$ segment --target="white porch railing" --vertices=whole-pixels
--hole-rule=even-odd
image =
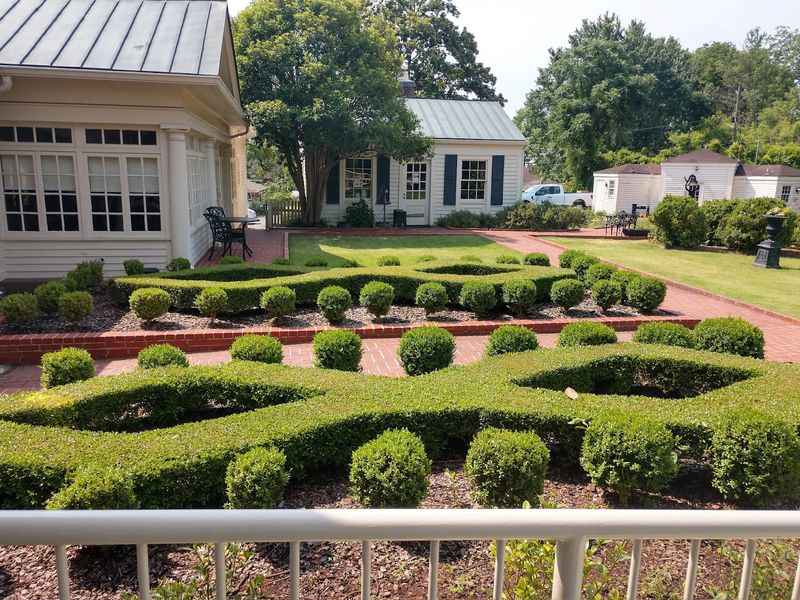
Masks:
[[[800,539],[800,511],[754,511],[564,510],[274,510],[252,511],[216,510],[130,511],[0,511],[0,545],[52,545],[56,547],[59,599],[66,600],[70,597],[66,545],[136,545],[140,599],[150,600],[148,544],[215,543],[216,600],[225,600],[225,572],[224,549],[225,542],[289,542],[290,599],[299,599],[300,542],[328,540],[360,540],[362,544],[362,600],[370,598],[371,540],[431,541],[428,599],[436,600],[440,540],[496,540],[497,547],[493,598],[499,600],[502,596],[506,539],[556,539],[556,548],[552,600],[580,600],[586,543],[592,538],[633,540],[626,600],[633,600],[637,594],[642,539],[689,539],[687,569],[683,599],[694,599],[701,539],[747,539],[738,599],[745,600],[749,597],[758,539]],[[799,564],[790,600],[800,600],[800,568]]]

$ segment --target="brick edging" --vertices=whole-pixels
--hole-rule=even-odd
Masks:
[[[800,325],[800,319],[723,295],[699,288],[671,279],[655,274],[630,267],[621,263],[603,259],[603,261],[611,265],[646,276],[659,279],[669,285],[682,290],[692,292],[702,296],[726,302],[738,307],[748,309],[793,325]],[[540,242],[562,250],[567,250],[569,247],[547,240],[534,236]]]
[[[16,334],[1,336],[0,363],[13,364],[37,364],[44,353],[54,351],[68,346],[87,349],[95,358],[123,358],[134,357],[143,347],[160,343],[170,343],[188,352],[198,352],[226,350],[235,339],[246,334],[272,335],[285,344],[295,344],[311,342],[315,334],[330,327],[298,329],[267,327],[257,327],[242,329],[220,330],[147,331],[86,333]],[[637,317],[604,317],[597,319],[571,319],[495,321],[473,321],[458,323],[445,323],[438,325],[457,336],[487,335],[501,325],[511,323],[524,326],[538,333],[557,333],[569,323],[590,321],[604,323],[619,331],[633,331],[643,322],[662,321],[677,323],[692,327],[699,323],[698,319],[673,316],[641,316]],[[431,323],[421,323],[410,325],[388,325],[378,324],[351,329],[363,339],[397,338],[410,329]]]

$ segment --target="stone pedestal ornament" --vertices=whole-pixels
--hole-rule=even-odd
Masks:
[[[767,234],[767,239],[758,244],[757,251],[754,262],[754,266],[769,268],[780,268],[780,257],[781,245],[777,238],[783,229],[786,217],[782,215],[776,215],[766,214],[767,224],[766,230]]]

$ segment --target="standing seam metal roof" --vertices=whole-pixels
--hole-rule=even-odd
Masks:
[[[429,99],[421,98],[406,98],[407,107],[419,118],[422,131],[426,136],[436,139],[449,139],[491,141],[513,141],[526,142],[525,138],[498,102],[484,101]]]
[[[108,70],[201,75],[219,75],[227,18],[227,3],[210,0],[0,0],[0,65]]]

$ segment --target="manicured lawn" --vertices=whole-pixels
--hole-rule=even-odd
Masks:
[[[585,240],[571,238],[553,238],[554,242],[572,248],[580,249],[600,258],[671,279],[789,315],[800,317],[800,259],[781,258],[781,270],[763,269],[752,266],[753,257],[734,253],[718,253],[698,251],[666,250],[656,244],[646,241]]]
[[[292,264],[301,265],[312,259],[323,259],[332,267],[341,266],[345,260],[355,260],[362,266],[375,266],[378,257],[385,255],[397,256],[403,265],[411,265],[417,263],[422,256],[432,256],[439,260],[460,260],[466,257],[479,257],[483,263],[494,263],[497,256],[503,254],[522,255],[477,235],[419,235],[376,237],[368,236],[323,236],[289,235],[290,260]]]

